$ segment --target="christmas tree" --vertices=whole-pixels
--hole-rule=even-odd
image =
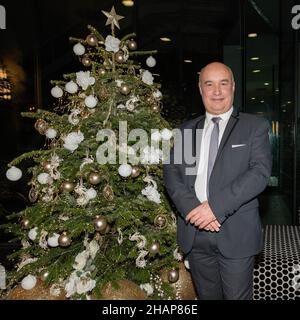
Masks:
[[[134,33],[119,39],[115,34],[122,16],[117,15],[113,7],[110,12],[104,11],[111,33],[105,37],[92,26],[88,26],[89,34],[86,39],[71,38],[74,53],[83,65],[84,71],[64,75],[62,81],[53,81],[52,96],[57,99],[53,112],[40,109],[34,113],[22,113],[23,116],[36,119],[34,126],[40,134],[45,135],[47,145],[44,149],[26,153],[11,162],[6,175],[9,180],[16,181],[22,177],[22,171],[17,167],[23,160],[32,159],[34,164],[28,169],[31,175],[29,199],[33,204],[22,211],[9,215],[10,222],[1,227],[15,236],[14,241],[21,241],[22,247],[11,254],[10,259],[16,260],[16,268],[7,274],[7,287],[10,298],[20,298],[24,295],[33,299],[87,299],[168,299],[181,298],[179,279],[186,281],[181,285],[193,286],[184,273],[182,259],[176,243],[176,218],[168,201],[162,182],[162,166],[163,150],[169,150],[172,139],[172,130],[160,114],[162,94],[152,74],[136,61],[141,56],[147,56],[146,63],[149,68],[155,66],[154,51],[138,51]]]

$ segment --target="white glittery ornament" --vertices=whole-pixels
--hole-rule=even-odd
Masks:
[[[11,168],[6,171],[6,175],[7,179],[11,181],[15,181],[19,180],[22,176],[22,171],[18,168],[14,166],[11,167]]]
[[[73,94],[77,92],[78,90],[78,85],[73,81],[69,81],[71,82],[66,83],[65,88],[68,93]]]
[[[63,91],[60,87],[56,86],[52,88],[51,91],[51,95],[56,98],[59,98],[63,96]]]
[[[32,275],[29,275],[24,278],[23,279],[21,283],[22,288],[26,290],[30,290],[35,287],[35,286],[37,282],[37,281],[36,277]]]
[[[154,58],[151,56],[146,59],[146,63],[148,67],[154,67],[156,65],[156,61],[155,58]]]
[[[73,51],[76,55],[80,56],[84,54],[85,52],[85,47],[80,43],[78,43],[73,46]]]
[[[95,108],[97,104],[98,101],[97,100],[93,95],[90,95],[84,99],[86,100],[84,101],[86,106],[89,108]]]
[[[55,129],[51,128],[50,128],[46,130],[45,134],[47,138],[52,139],[56,137],[57,133],[57,131]]]
[[[120,166],[118,170],[118,173],[123,177],[127,177],[131,175],[132,171],[132,167],[128,164],[124,164],[120,165]]]

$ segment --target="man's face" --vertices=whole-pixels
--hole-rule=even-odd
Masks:
[[[231,107],[233,103],[235,86],[232,78],[232,74],[226,66],[220,63],[212,63],[203,69],[200,76],[199,87],[203,102],[207,112],[216,115],[224,113],[228,111]]]

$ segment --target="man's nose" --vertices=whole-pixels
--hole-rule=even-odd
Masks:
[[[221,93],[221,87],[219,85],[215,85],[214,88],[213,94],[214,93],[216,95],[220,95]]]

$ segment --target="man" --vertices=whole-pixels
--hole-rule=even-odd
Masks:
[[[267,120],[249,114],[239,113],[237,109],[233,107],[235,85],[232,72],[229,67],[219,62],[215,62],[208,65],[201,70],[199,78],[199,88],[206,111],[205,115],[184,123],[179,129],[183,137],[190,131],[194,132],[190,140],[182,138],[182,163],[176,163],[176,144],[170,156],[170,164],[164,164],[164,180],[166,188],[179,213],[177,224],[178,243],[187,257],[200,300],[214,299],[247,300],[252,299],[254,256],[261,251],[263,244],[261,224],[259,214],[257,196],[266,188],[271,172],[272,162],[271,149],[268,135],[269,125]],[[186,152],[192,146],[193,155],[197,154],[193,164],[186,160]],[[195,169],[192,174],[190,170],[194,165]],[[196,137],[200,131],[200,140]]]

